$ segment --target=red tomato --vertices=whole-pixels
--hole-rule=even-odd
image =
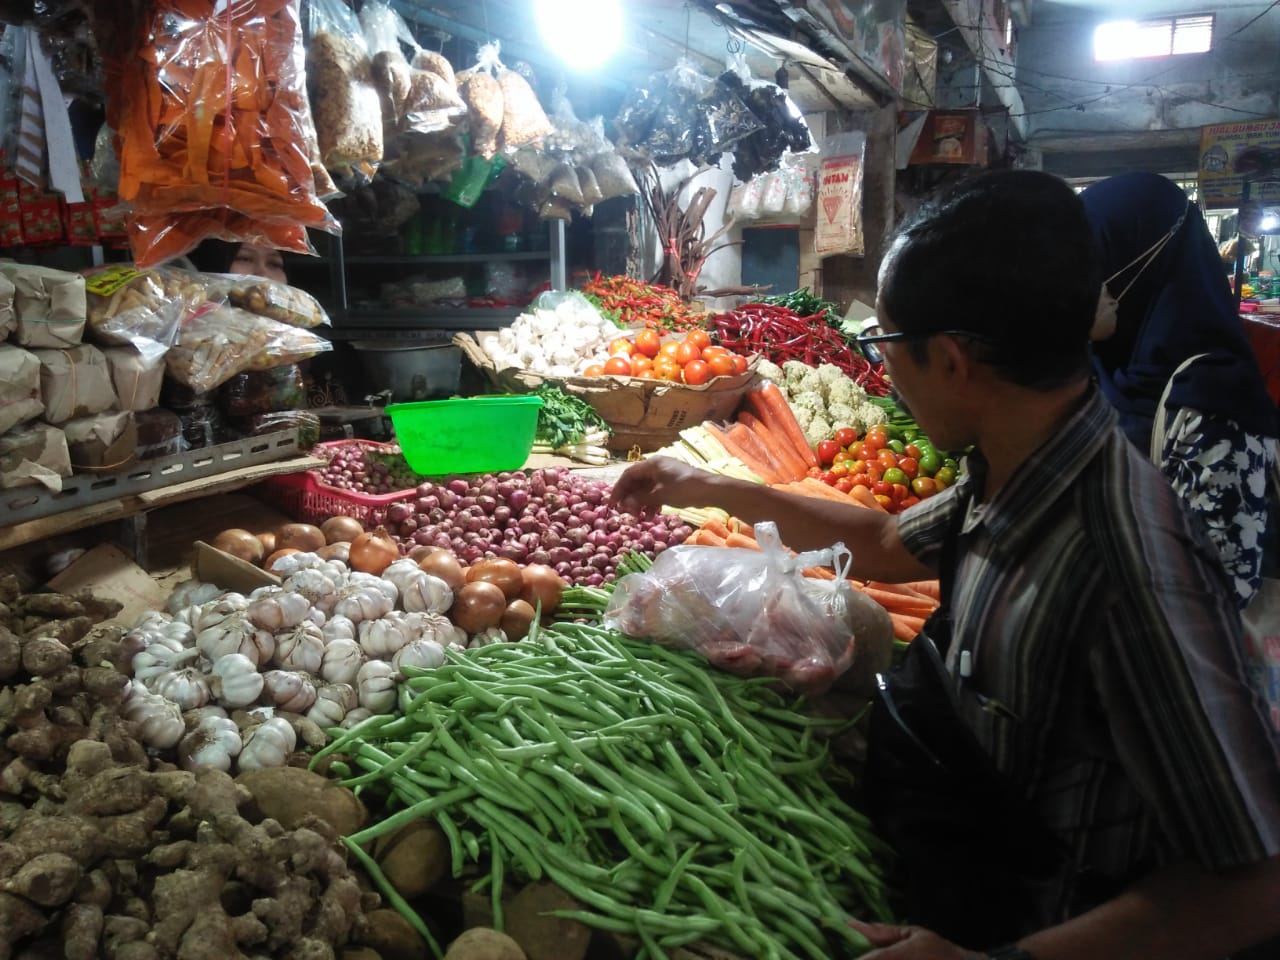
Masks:
[[[654,365],[652,360],[643,354],[636,353],[632,355],[630,359],[632,368],[632,375],[637,376],[646,371],[652,370]]]
[[[746,372],[748,368],[748,362],[746,358],[740,355],[732,355],[732,359],[734,364],[734,370],[735,374],[741,374]]]
[[[687,340],[679,342],[675,355],[675,359],[683,366],[695,360],[701,360],[701,349]]]
[[[608,351],[610,355],[619,354],[626,354],[628,356],[634,352],[635,345],[629,340],[622,337],[611,340],[608,346]]]
[[[898,505],[901,510],[905,510],[919,503],[921,498],[912,495],[903,499]]]
[[[891,497],[881,494],[875,494],[875,498],[887,511],[896,512],[895,505]]]
[[[702,329],[694,329],[689,331],[686,337],[687,341],[693,344],[701,351],[712,344],[708,332]]]
[[[892,497],[896,502],[900,502],[910,494],[910,489],[905,485],[900,483],[892,484]]]
[[[833,463],[840,451],[840,446],[835,440],[823,440],[817,446],[816,450],[819,461],[824,464],[828,464]]]
[[[685,383],[691,385],[700,385],[706,383],[710,376],[708,364],[700,359],[693,359],[683,365],[683,378]]]
[[[925,477],[916,477],[912,482],[911,487],[916,496],[922,499],[932,496],[938,492],[939,488],[936,482],[933,478]]]
[[[893,489],[893,485],[881,480],[873,481],[871,489],[874,495],[881,496],[892,497]]]
[[[716,356],[726,357],[730,357],[732,353],[722,346],[713,344],[702,348],[702,359],[709,360]]]
[[[727,376],[735,373],[735,366],[734,361],[731,357],[719,354],[713,355],[707,359],[704,350],[704,357],[710,369],[712,376]]]
[[[876,459],[883,469],[887,470],[898,466],[897,456],[893,451],[886,448],[881,448],[877,454]]]
[[[853,481],[847,476],[838,479],[835,485],[835,489],[842,493],[848,494],[852,489],[854,485]]]
[[[823,471],[820,467],[815,466],[807,468],[806,475],[811,478],[820,479]]]
[[[830,471],[823,471],[821,474],[820,479],[825,483],[833,487],[838,478],[833,475]]]
[[[904,452],[908,456],[918,460],[921,455],[921,450],[915,443],[906,444]]]
[[[601,364],[598,363],[587,366],[583,371],[583,375],[589,377],[599,376],[605,374],[605,367]]]
[[[839,478],[847,476],[849,472],[847,466],[844,462],[836,462],[830,467],[829,471],[834,477]]]
[[[680,345],[677,341],[671,340],[660,344],[659,354],[663,356],[669,357],[674,360],[678,351]]]
[[[661,342],[659,334],[655,330],[645,329],[636,334],[635,341],[635,352],[650,358],[656,357],[661,349]]]
[[[851,472],[849,477],[853,485],[859,485],[870,488],[873,481],[869,475],[865,472],[860,471],[855,473]]]
[[[633,374],[640,379],[653,380],[658,379],[658,376],[652,367],[648,367]]]
[[[857,447],[856,451],[850,451],[856,453],[857,458],[869,462],[876,462],[879,448],[872,446],[864,442]]]
[[[604,370],[605,374],[628,376],[632,375],[632,367],[628,356],[621,354],[615,354],[608,359],[604,365]]]
[[[880,480],[883,475],[884,470],[877,462],[869,462],[866,466],[865,470],[867,474],[871,479],[873,483]]]
[[[908,456],[903,456],[898,459],[898,466],[909,478],[913,478],[917,476],[919,472],[918,459]]]
[[[850,447],[857,439],[857,433],[851,428],[847,427],[843,427],[835,431],[834,438],[837,443],[842,447]]]
[[[869,428],[863,439],[865,443],[870,445],[877,449],[885,447],[890,439],[887,430],[881,425],[875,425]]]

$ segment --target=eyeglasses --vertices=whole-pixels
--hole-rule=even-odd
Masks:
[[[994,342],[990,337],[970,331],[951,329],[929,331],[901,331],[890,333],[875,333],[855,335],[854,340],[860,347],[884,342],[899,341],[919,340],[941,335],[945,335],[965,337],[981,343],[990,344]]]

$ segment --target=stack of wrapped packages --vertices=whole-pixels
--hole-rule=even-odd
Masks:
[[[306,411],[298,363],[331,347],[310,329],[328,320],[319,305],[304,292],[262,278],[198,274],[165,268],[141,270],[129,265],[116,265],[82,274],[0,261],[0,387],[0,488],[39,484],[56,491],[73,472],[103,472],[243,436],[297,427],[304,443],[318,437],[319,421]]]

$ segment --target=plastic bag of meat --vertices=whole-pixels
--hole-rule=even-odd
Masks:
[[[762,522],[755,527],[761,551],[682,545],[663,552],[647,572],[628,575],[618,582],[606,613],[605,624],[624,633],[674,647],[695,649],[716,667],[743,677],[773,676],[798,693],[823,694],[854,662],[856,647],[863,638],[876,645],[893,631],[886,612],[876,603],[852,588],[843,575],[849,564],[849,553],[841,543],[827,550],[794,555],[782,545],[775,524]],[[832,582],[804,578],[805,568],[834,565],[838,575]]]

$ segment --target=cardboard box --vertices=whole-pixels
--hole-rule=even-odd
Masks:
[[[457,334],[453,341],[473,363],[500,389],[524,393],[549,382],[587,401],[615,432],[609,449],[625,452],[638,445],[643,453],[657,450],[677,439],[681,430],[708,420],[729,420],[738,409],[746,392],[758,379],[753,361],[746,372],[738,375],[717,377],[700,386],[616,376],[552,378],[522,370],[497,370],[482,345],[498,333],[483,330],[475,335]]]
[[[192,574],[195,579],[214,584],[226,590],[232,590],[246,595],[263,586],[279,585],[282,581],[280,577],[215,548],[203,541],[197,540],[194,545],[195,552],[192,567]]]
[[[168,592],[114,544],[102,543],[85,553],[49,582],[49,586],[58,591],[69,594],[88,592],[99,598],[115,600],[124,605],[122,611],[109,622],[131,627],[146,611],[164,609]]]

